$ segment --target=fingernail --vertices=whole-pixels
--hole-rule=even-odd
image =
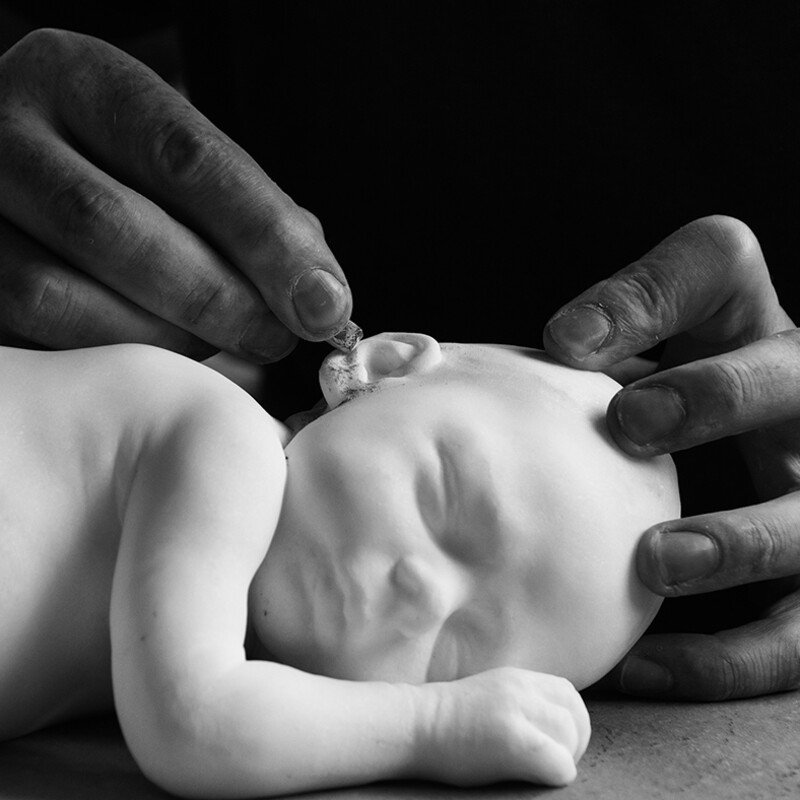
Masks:
[[[587,357],[598,350],[609,337],[612,327],[610,319],[595,307],[589,306],[580,306],[552,319],[548,325],[549,334],[558,346],[574,357],[580,359]]]
[[[663,582],[666,587],[704,578],[713,573],[718,567],[720,558],[719,550],[716,541],[704,533],[676,531],[658,533],[653,544],[653,554]]]
[[[264,318],[255,318],[247,325],[239,342],[239,348],[245,357],[257,363],[270,363],[279,360],[290,353],[295,347],[298,339],[286,329],[281,329],[274,319]]]
[[[311,332],[323,332],[341,325],[346,303],[346,294],[343,285],[329,272],[320,268],[314,268],[300,274],[292,287],[292,297],[296,311],[304,327]]]
[[[686,415],[685,403],[682,397],[670,387],[659,386],[632,390],[621,394],[617,400],[615,410],[618,423],[627,437],[633,442],[640,445],[648,445],[673,433],[684,423]]]
[[[620,676],[620,685],[623,692],[633,695],[657,695],[666,693],[672,688],[673,682],[672,674],[662,665],[653,661],[636,656],[630,656],[624,662]]]

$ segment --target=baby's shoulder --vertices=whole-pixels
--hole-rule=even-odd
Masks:
[[[260,404],[247,392],[227,377],[206,365],[162,348],[141,344],[125,344],[96,349],[98,356],[92,368],[97,377],[98,391],[114,392],[117,402],[124,403],[131,398],[130,414],[138,415],[143,423],[149,422],[157,431],[168,425],[207,427],[212,426],[233,429],[245,429],[254,434],[260,428],[279,435],[282,426],[270,417]],[[110,371],[114,376],[109,380]]]
[[[281,452],[289,436],[285,426],[270,416],[250,394],[229,378],[208,366],[167,350],[147,345],[119,345],[119,353],[112,353],[114,365],[130,391],[139,397],[135,414],[139,415],[141,424],[157,434],[180,430],[184,439],[213,442],[218,435],[253,444],[241,449],[256,454],[265,450]]]
[[[112,386],[114,381],[120,381],[123,385],[140,387],[137,394],[141,396],[145,391],[156,400],[162,397],[190,397],[198,393],[212,393],[214,397],[236,394],[240,391],[238,386],[204,364],[174,352],[149,344],[125,343],[65,352],[61,354],[85,361],[86,369],[100,380]]]
[[[147,480],[147,503],[151,504],[159,497],[174,497],[179,488],[195,507],[205,507],[210,482],[216,495],[233,496],[234,489],[229,482],[242,483],[244,475],[257,484],[272,486],[275,502],[279,504],[285,479],[284,426],[272,418],[254,398],[234,382],[210,367],[164,349],[145,345],[127,344],[98,349],[91,361],[92,379],[98,393],[104,393],[103,408],[117,409],[119,437],[117,480],[118,492],[130,501],[135,475]]]
[[[110,435],[125,430],[143,433],[164,431],[167,427],[194,422],[201,425],[213,420],[219,424],[255,429],[262,427],[280,432],[280,427],[246,391],[210,367],[173,352],[151,345],[130,343],[110,345],[56,352],[46,352],[0,347],[0,370],[4,377],[3,397],[29,415],[58,417],[60,427],[68,417],[72,429],[83,429],[85,423],[98,433],[105,431]]]

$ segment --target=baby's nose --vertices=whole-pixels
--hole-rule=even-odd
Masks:
[[[437,572],[434,566],[417,556],[404,556],[397,561],[390,574],[390,580],[394,590],[394,598],[393,618],[396,626],[403,635],[410,637],[422,635],[441,624],[452,611],[454,592],[443,574]]]

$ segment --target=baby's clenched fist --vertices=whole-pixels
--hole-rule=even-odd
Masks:
[[[435,683],[419,687],[424,697],[419,762],[426,777],[462,786],[485,784],[505,780],[520,780],[551,785],[565,785],[576,778],[576,765],[586,749],[590,735],[590,718],[581,697],[569,681],[552,675],[513,668],[497,668],[450,683]]]

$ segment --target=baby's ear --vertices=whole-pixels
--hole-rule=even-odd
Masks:
[[[333,353],[325,361],[320,371],[320,385],[329,407],[333,408],[361,393],[397,381],[404,380],[411,376],[423,374],[433,369],[440,363],[442,356],[439,343],[428,335],[412,333],[383,333],[361,341],[351,354]]]
[[[428,335],[415,333],[382,333],[364,340],[358,345],[356,356],[360,368],[358,372],[365,383],[373,384],[392,378],[402,378],[411,375],[424,373],[437,365],[441,359],[441,350],[438,342]]]

